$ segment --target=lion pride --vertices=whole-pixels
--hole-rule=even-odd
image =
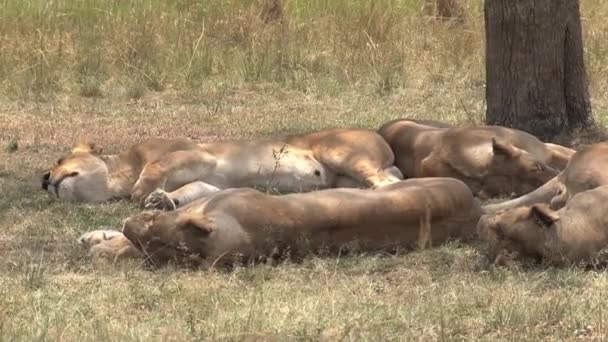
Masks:
[[[303,191],[344,186],[351,187],[378,187],[402,180],[402,175],[394,166],[394,156],[388,144],[374,131],[362,129],[333,129],[323,131],[268,140],[232,141],[197,144],[185,139],[151,139],[141,142],[118,154],[103,155],[100,148],[94,144],[78,144],[69,155],[59,159],[56,165],[43,175],[42,188],[58,198],[95,202],[116,198],[130,198],[146,208],[174,209],[222,189],[244,187],[258,187],[286,192]]]

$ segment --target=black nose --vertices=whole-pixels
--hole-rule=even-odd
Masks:
[[[48,185],[50,184],[49,180],[51,175],[50,171],[47,171],[47,172],[43,174],[42,181],[42,189],[46,191],[48,190]]]

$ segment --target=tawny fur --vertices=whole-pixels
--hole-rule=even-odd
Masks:
[[[453,177],[461,180],[469,186],[477,196],[484,198],[500,196],[522,195],[535,189],[558,174],[559,170],[565,167],[573,151],[561,146],[543,143],[531,135],[521,131],[497,126],[451,127],[439,122],[403,119],[392,121],[382,126],[379,132],[387,141],[395,153],[395,164],[406,177]]]
[[[488,243],[488,255],[491,261],[499,263],[527,258],[542,259],[555,265],[606,263],[605,255],[608,244],[608,185],[604,185],[590,190],[580,192],[570,198],[562,209],[555,211],[546,204],[535,204],[531,206],[518,207],[499,211],[495,213],[484,215],[480,220],[478,226],[479,235]]]
[[[465,184],[455,179],[437,178],[401,181],[375,190],[367,189],[330,189],[315,192],[273,196],[251,189],[236,189],[219,192],[210,197],[201,199],[175,211],[145,211],[126,220],[123,229],[125,236],[151,260],[160,264],[172,260],[179,262],[217,264],[230,264],[237,260],[250,260],[279,253],[297,254],[325,250],[338,250],[346,246],[356,246],[357,250],[370,251],[400,248],[413,248],[419,245],[438,245],[449,239],[466,238],[474,233],[476,224],[481,213],[479,204]]]
[[[143,205],[177,207],[222,189],[242,187],[256,187],[287,192],[307,191],[341,186],[364,187],[378,187],[403,179],[400,173],[394,166],[394,156],[388,144],[375,131],[360,129],[336,129],[267,140],[237,141],[196,144],[186,139],[150,139],[134,145],[126,151],[116,155],[102,155],[97,145],[86,143],[77,145],[70,155],[63,158],[43,176],[43,188],[58,198],[95,202],[116,198],[129,198]],[[167,201],[146,201],[155,190],[174,193],[162,193]]]
[[[542,186],[530,193],[515,199],[501,203],[484,206],[485,212],[493,212],[521,206],[530,206],[536,203],[541,203],[550,204],[552,209],[559,209],[565,205],[571,197],[579,193],[584,191],[608,184],[608,143],[604,142],[590,145],[581,149],[572,156],[565,170]]]
[[[114,261],[118,261],[127,258],[140,258],[143,256],[121,232],[114,230],[95,230],[83,234],[78,240],[79,245],[80,244],[89,251],[89,255],[94,259],[108,259]]]

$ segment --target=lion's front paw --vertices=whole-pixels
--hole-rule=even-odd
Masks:
[[[396,182],[395,181],[387,179],[381,179],[371,185],[371,189],[378,189],[392,184]]]
[[[393,184],[399,181],[400,181],[400,179],[395,177],[390,176],[383,173],[380,173],[373,176],[368,177],[366,180],[367,185],[371,188],[374,189],[382,188],[382,187]]]
[[[176,209],[176,205],[174,201],[170,198],[168,193],[161,189],[156,189],[145,199],[144,204],[144,209],[149,210],[157,209],[162,210],[171,211]]]
[[[132,200],[139,203],[142,208],[144,207],[145,201],[149,196],[155,189],[161,188],[161,181],[157,179],[151,178],[140,178],[133,187],[131,195]]]

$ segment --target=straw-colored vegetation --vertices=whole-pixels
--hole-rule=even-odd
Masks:
[[[91,138],[113,152],[147,136],[184,136],[199,140],[276,135],[337,126],[376,127],[388,119],[404,116],[444,120],[464,124],[481,121],[484,114],[483,2],[463,0],[462,21],[439,20],[429,17],[422,0],[286,0],[282,16],[261,16],[262,0],[102,0],[0,0],[0,289],[0,340],[96,340],[321,339],[332,340],[477,339],[553,339],[596,338],[605,337],[608,277],[603,271],[557,270],[534,265],[515,270],[496,269],[487,264],[480,246],[456,244],[397,256],[361,255],[308,259],[301,263],[240,269],[230,272],[196,272],[172,269],[150,271],[133,262],[119,267],[92,264],[73,241],[80,233],[104,226],[119,227],[121,220],[138,210],[126,201],[98,205],[58,203],[39,190],[39,176],[79,137]],[[603,122],[608,110],[608,1],[582,0],[587,63],[595,115]]]

